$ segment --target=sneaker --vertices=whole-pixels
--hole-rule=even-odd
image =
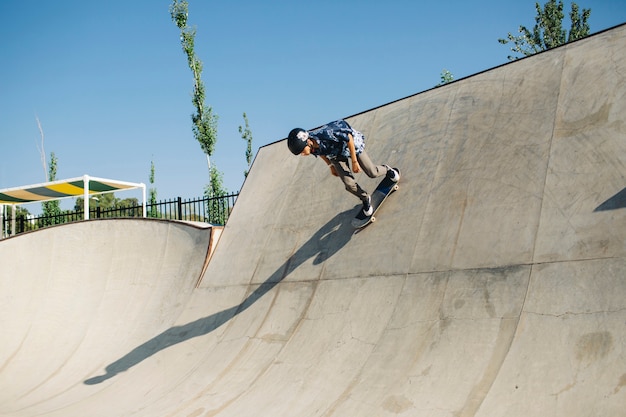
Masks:
[[[373,208],[371,204],[371,198],[372,197],[368,196],[367,200],[363,202],[363,207],[362,211],[365,216],[371,216],[373,213]]]
[[[387,168],[387,178],[394,182],[398,182],[400,178],[400,173],[399,169],[395,168],[391,168],[391,167],[387,165],[383,165]]]

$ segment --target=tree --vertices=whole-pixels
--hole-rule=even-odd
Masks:
[[[89,206],[90,210],[99,208],[102,210],[112,209],[120,207],[120,199],[115,197],[114,193],[103,193],[89,198]],[[74,208],[75,211],[82,211],[84,208],[84,197],[77,197]]]
[[[204,193],[207,203],[206,210],[209,215],[208,221],[213,224],[217,224],[224,225],[228,216],[228,200],[220,197],[227,195],[227,191],[223,187],[223,174],[216,169],[211,172],[211,182],[210,186],[205,187]]]
[[[0,231],[0,236],[8,236],[23,232],[28,230],[32,230],[33,227],[30,221],[28,220],[32,218],[31,213],[26,209],[20,206],[10,205],[6,206],[6,210],[4,216],[5,222],[4,226],[4,230]],[[16,221],[15,228],[17,230],[13,230],[13,223],[11,219],[13,218],[13,212],[15,209],[15,219]]]
[[[155,180],[155,168],[154,163],[155,162],[151,161],[151,167],[150,171],[149,182],[151,186],[149,190],[149,198],[150,210],[149,217],[158,217],[157,206],[156,208],[157,198],[157,191],[155,187],[153,187]]]
[[[89,211],[96,210],[96,215],[103,217],[130,217],[142,215],[137,209],[140,205],[138,198],[130,198],[122,199],[115,197],[115,194],[111,192],[98,194],[89,198]],[[77,197],[74,208],[75,212],[82,212],[84,208],[84,197]],[[129,209],[125,211],[125,213],[123,209]]]
[[[44,133],[39,119],[36,115],[36,120],[41,138],[41,147],[37,146],[39,151],[46,181],[52,181],[56,180],[57,166],[57,159],[53,151],[50,155],[51,160],[48,168],[46,160],[44,141]],[[61,223],[64,219],[59,215],[61,214],[60,203],[57,199],[52,201],[46,201],[42,203],[42,209],[44,218],[43,223],[44,226]]]
[[[511,42],[515,45],[509,49],[516,53],[520,53],[524,56],[529,56],[542,51],[547,50],[584,37],[589,35],[590,29],[588,20],[592,9],[584,9],[579,14],[579,8],[576,3],[572,3],[570,15],[571,23],[571,28],[568,35],[567,31],[562,28],[562,22],[564,17],[562,0],[548,0],[542,9],[539,3],[535,3],[537,14],[535,18],[535,25],[532,32],[522,25],[519,28],[520,35],[515,36],[508,32],[507,39],[498,39],[498,43],[505,44]],[[508,56],[508,60],[515,60],[521,57]]]
[[[248,178],[247,177],[252,163],[252,154],[253,156],[252,147],[252,133],[249,127],[248,117],[244,111],[243,117],[245,124],[245,129],[240,125],[238,129],[241,135],[242,139],[246,141],[247,143],[246,156],[247,168],[244,172],[244,177]]]
[[[590,18],[591,9],[583,9],[582,13],[579,13],[578,5],[572,2],[570,15],[571,25],[569,36],[567,41],[570,42],[588,36],[590,32],[590,27],[588,22],[589,16]]]
[[[169,10],[172,20],[180,30],[180,39],[182,48],[187,57],[188,65],[193,74],[194,80],[194,86],[192,98],[192,102],[195,108],[195,113],[191,116],[193,124],[192,128],[194,136],[199,143],[206,156],[211,180],[215,177],[222,174],[215,172],[216,168],[212,166],[210,158],[213,153],[217,139],[217,116],[213,112],[213,108],[205,105],[205,88],[201,78],[203,67],[202,63],[196,56],[194,48],[195,42],[196,29],[192,28],[187,25],[188,13],[188,1],[173,0]],[[215,194],[219,184],[215,184],[211,181],[210,186]]]
[[[455,79],[454,78],[453,74],[449,71],[445,69],[444,68],[440,76],[441,78],[441,82],[436,86],[440,86],[451,82]]]
[[[54,224],[58,224],[63,223],[64,219],[61,215],[62,213],[59,200],[53,200],[51,201],[46,201],[42,203],[42,209],[44,218],[43,223],[44,226],[48,226]],[[56,181],[57,165],[57,159],[54,153],[55,152],[51,152],[50,157],[49,169],[48,174],[48,181]]]

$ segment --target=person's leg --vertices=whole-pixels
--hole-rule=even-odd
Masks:
[[[351,172],[347,161],[339,160],[331,160],[331,161],[338,175],[344,184],[347,191],[349,192],[358,198],[363,202],[369,202],[369,195],[366,191],[362,189],[356,181],[352,172]]]
[[[363,171],[368,177],[373,178],[379,177],[386,174],[388,170],[387,166],[381,165],[375,165],[371,160],[365,151],[362,151],[357,157],[359,164]]]
[[[386,165],[375,165],[371,160],[365,151],[362,151],[357,157],[359,164],[364,172],[371,178],[379,177],[383,175],[387,175],[392,181],[396,182],[400,179],[400,174],[399,170],[390,167]]]

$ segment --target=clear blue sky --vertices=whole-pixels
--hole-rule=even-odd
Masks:
[[[246,144],[238,132],[244,111],[249,117],[255,155],[259,147],[284,138],[292,127],[312,128],[430,88],[439,83],[443,68],[459,79],[507,62],[508,48],[496,41],[521,25],[534,26],[534,0],[433,1],[424,3],[413,0],[225,1],[189,0],[189,24],[197,27],[196,52],[204,64],[203,78],[207,92],[207,102],[219,117],[218,141],[213,161],[223,173],[226,188],[234,191],[242,187]],[[148,184],[150,162],[155,161],[158,199],[200,197],[208,180],[206,160],[190,129],[192,77],[179,41],[179,31],[169,16],[170,0],[114,0],[100,1],[72,0],[0,1],[0,189],[44,182],[46,178],[38,148],[41,138],[35,117],[39,117],[44,132],[46,159],[53,151],[58,159],[58,179],[87,175]],[[590,23],[592,33],[626,22],[626,0],[578,0],[579,7],[592,8]],[[24,206],[33,213],[41,212],[39,203]],[[117,198],[138,197],[134,192],[119,192]],[[73,206],[73,200],[65,200],[62,207]],[[567,13],[571,2],[564,1]]]

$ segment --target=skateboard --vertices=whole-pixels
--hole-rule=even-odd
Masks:
[[[360,229],[371,223],[376,221],[375,215],[389,195],[398,190],[398,183],[393,181],[386,176],[379,184],[371,195],[371,203],[373,210],[372,215],[368,216],[364,215],[362,210],[360,210],[356,217],[352,221],[352,226],[358,229]]]

